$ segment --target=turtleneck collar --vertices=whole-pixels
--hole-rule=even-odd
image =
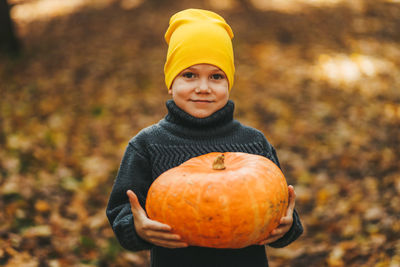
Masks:
[[[205,118],[197,118],[187,113],[177,106],[173,100],[167,100],[166,104],[168,111],[168,113],[165,118],[167,121],[184,127],[199,128],[203,129],[219,127],[232,122],[233,118],[234,106],[234,101],[228,100],[227,104],[222,108],[211,115]]]

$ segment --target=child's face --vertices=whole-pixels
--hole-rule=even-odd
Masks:
[[[189,114],[198,118],[204,118],[209,116],[220,109],[225,106],[229,98],[229,90],[228,81],[224,72],[217,67],[209,64],[196,64],[182,71],[175,79],[169,91],[176,105]]]

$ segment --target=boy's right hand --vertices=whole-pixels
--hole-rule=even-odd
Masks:
[[[155,245],[164,247],[169,248],[181,248],[189,246],[180,240],[180,236],[171,232],[171,226],[149,219],[145,211],[141,206],[136,195],[132,190],[128,190],[127,195],[129,199],[134,220],[135,229],[138,235],[143,239]]]

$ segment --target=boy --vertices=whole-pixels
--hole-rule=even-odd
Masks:
[[[179,165],[190,158],[211,152],[244,152],[265,156],[280,166],[274,149],[260,131],[244,125],[233,119],[234,104],[229,99],[229,93],[234,81],[234,60],[231,40],[233,36],[232,30],[222,17],[210,11],[195,9],[188,9],[171,16],[169,28],[164,36],[169,46],[164,71],[167,88],[172,97],[167,103],[168,114],[160,122],[144,129],[131,139],[124,154],[117,177],[112,190],[107,209],[107,215],[116,236],[123,247],[133,251],[151,249],[151,266],[238,266],[249,267],[268,266],[264,245],[268,244],[273,247],[284,247],[299,237],[303,230],[295,208],[295,195],[293,187],[289,185],[289,206],[286,214],[281,220],[280,224],[265,241],[240,249],[219,249],[189,246],[180,240],[179,236],[171,233],[171,227],[148,218],[143,208],[150,185],[159,175],[169,169]]]

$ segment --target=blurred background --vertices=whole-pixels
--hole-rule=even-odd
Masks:
[[[116,240],[105,216],[105,209],[114,179],[127,143],[140,129],[158,121],[166,114],[165,102],[169,97],[164,84],[163,67],[167,49],[163,38],[170,16],[180,10],[191,7],[209,9],[221,14],[233,28],[236,70],[236,81],[230,96],[236,103],[235,116],[243,123],[260,129],[276,148],[288,182],[294,185],[297,193],[296,205],[306,231],[294,244],[282,249],[267,248],[271,266],[400,266],[400,0],[195,0],[185,1],[137,0],[0,0],[0,266],[149,266],[149,252],[132,253],[122,249]],[[8,27],[8,8],[13,30]]]

